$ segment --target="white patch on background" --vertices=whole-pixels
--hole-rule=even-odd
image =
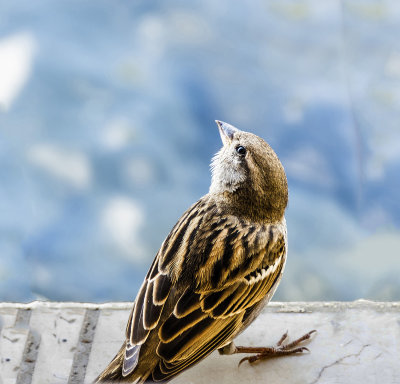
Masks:
[[[40,282],[40,286],[43,287],[51,287],[52,284],[56,282],[54,280],[54,276],[51,272],[51,270],[44,265],[38,264],[39,265],[35,265],[32,269],[32,273],[36,281]]]
[[[21,33],[7,37],[0,40],[0,108],[6,111],[10,108],[11,104],[18,95],[28,79],[32,69],[32,65],[35,49],[35,43],[34,39],[30,33]]]
[[[147,159],[143,157],[137,157],[127,161],[124,165],[124,172],[126,173],[126,177],[136,185],[141,186],[146,186],[155,181],[156,177],[156,173],[153,164]]]
[[[140,239],[139,232],[144,222],[144,214],[142,208],[133,200],[127,197],[119,196],[115,196],[108,201],[102,213],[101,222],[104,229],[115,245],[126,255],[131,259],[142,260],[144,253],[142,243]]]
[[[383,287],[379,287],[379,283],[384,284],[387,277],[391,275],[398,275],[400,271],[399,257],[398,252],[394,251],[400,249],[400,231],[396,230],[385,230],[375,233],[359,242],[354,244],[341,252],[335,251],[336,255],[335,263],[339,269],[347,271],[354,281],[358,281],[358,289],[364,289],[360,297],[373,295],[377,292],[368,291],[375,285],[375,290],[378,291]]]
[[[191,11],[185,11],[181,9],[175,9],[173,13],[172,11],[168,20],[169,33],[172,33],[176,38],[179,41],[185,42],[191,45],[203,44],[213,38],[213,33],[209,23],[195,12]]]
[[[386,63],[385,68],[385,73],[391,76],[396,78],[400,78],[400,52],[396,51],[391,53]]]
[[[323,157],[321,153],[310,147],[303,148],[300,148],[294,151],[283,160],[287,174],[299,180],[330,188],[334,188],[336,184],[335,180],[325,158]]]
[[[123,119],[117,119],[112,121],[106,126],[104,131],[100,139],[102,144],[107,150],[112,151],[117,151],[123,148],[129,144],[132,140],[135,135],[135,131],[127,120]]]
[[[364,172],[367,179],[373,181],[379,181],[383,182],[386,176],[386,172],[390,165],[398,163],[400,160],[400,135],[396,132],[390,132],[380,131],[372,134],[368,141],[369,141],[369,149],[372,154],[366,161],[364,168]]]
[[[87,188],[91,185],[92,172],[91,165],[86,155],[80,152],[68,150],[49,144],[39,144],[28,150],[28,157],[31,163],[76,188],[83,189]]]
[[[304,118],[304,107],[299,99],[292,99],[283,105],[283,115],[285,119],[285,121],[291,124],[294,124],[302,122]]]

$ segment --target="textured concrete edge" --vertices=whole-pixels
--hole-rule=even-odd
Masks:
[[[271,302],[263,311],[286,313],[300,313],[323,312],[338,312],[349,309],[355,309],[359,310],[366,309],[370,309],[383,312],[396,312],[400,311],[400,301],[390,302],[380,302],[361,299],[351,302],[338,302],[334,301],[328,302]],[[0,310],[12,308],[29,310],[38,309],[54,309],[83,308],[93,310],[129,310],[132,306],[132,302],[118,302],[96,303],[68,302],[34,301],[26,303],[0,302]]]
[[[100,311],[96,309],[86,309],[85,317],[83,323],[80,334],[76,352],[75,351],[73,362],[70,373],[68,384],[76,384],[83,383],[85,378],[87,365],[88,365],[90,355],[93,341],[96,329]]]

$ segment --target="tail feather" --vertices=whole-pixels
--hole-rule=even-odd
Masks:
[[[151,378],[151,371],[143,376],[143,373],[135,372],[134,368],[136,367],[139,355],[140,346],[135,346],[131,347],[127,354],[128,359],[127,359],[130,369],[129,374],[127,370],[124,371],[124,365],[126,346],[124,343],[123,345],[117,354],[102,373],[95,379],[94,383],[100,383],[104,384],[109,383],[131,383],[135,384],[148,383],[155,383],[150,377],[148,379],[149,373]],[[123,371],[125,375],[123,375]]]
[[[124,359],[123,358],[123,363],[122,372],[123,376],[128,376],[136,367],[138,363],[139,357],[140,345],[132,345],[128,342],[127,342]]]

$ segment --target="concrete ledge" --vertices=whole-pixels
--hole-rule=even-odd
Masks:
[[[298,337],[310,330],[317,328],[318,332],[309,345],[310,353],[302,356],[293,356],[273,359],[252,365],[245,363],[238,368],[238,363],[244,355],[220,356],[216,352],[199,364],[176,378],[173,384],[248,383],[266,383],[270,384],[287,383],[400,383],[400,302],[387,303],[360,300],[353,302],[271,303],[251,326],[236,341],[236,345],[257,346],[272,346],[287,329],[291,338]],[[122,342],[131,303],[117,303],[97,304],[75,303],[33,302],[28,304],[0,303],[0,384],[36,384],[90,383],[115,354]]]

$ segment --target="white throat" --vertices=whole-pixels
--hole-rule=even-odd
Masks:
[[[225,192],[234,192],[245,180],[246,176],[237,158],[224,146],[213,158],[210,167],[211,168],[212,178],[209,192],[217,194]]]

